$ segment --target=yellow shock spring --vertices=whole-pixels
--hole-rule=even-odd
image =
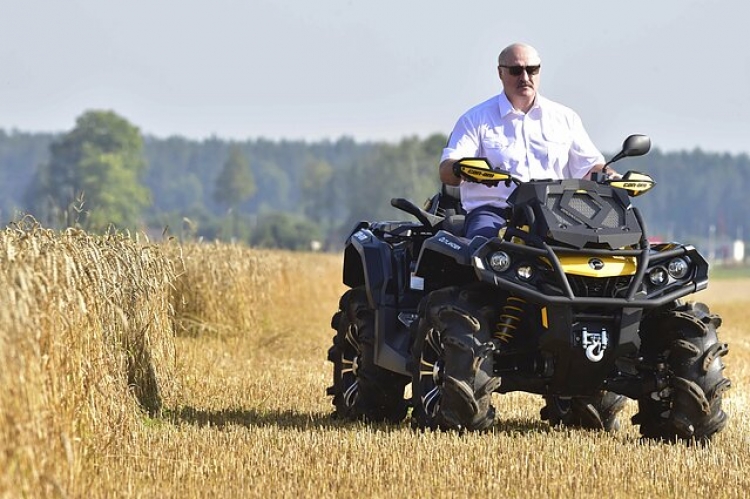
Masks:
[[[526,300],[513,296],[509,296],[503,308],[502,312],[493,332],[493,337],[505,343],[510,342],[522,319],[525,309]]]

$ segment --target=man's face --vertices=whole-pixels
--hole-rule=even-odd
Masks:
[[[535,97],[540,79],[539,71],[534,74],[530,74],[535,66],[540,66],[540,59],[537,53],[532,49],[525,47],[519,47],[507,56],[498,69],[499,75],[503,85],[504,90],[511,103],[522,102],[531,102]],[[519,68],[527,68],[520,71],[520,74],[515,75],[511,73],[518,72]],[[532,66],[531,70],[527,69]]]

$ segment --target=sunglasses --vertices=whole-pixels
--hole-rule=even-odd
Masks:
[[[513,66],[501,65],[498,67],[507,68],[512,76],[520,76],[525,70],[529,76],[537,75],[540,70],[541,65],[517,66]]]

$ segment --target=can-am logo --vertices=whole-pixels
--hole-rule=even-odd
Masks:
[[[604,267],[604,263],[601,259],[597,258],[591,258],[588,262],[589,266],[594,270],[602,270]]]
[[[626,189],[644,189],[649,188],[650,184],[646,182],[625,182],[622,186]]]
[[[494,178],[495,172],[489,170],[474,168],[467,168],[465,167],[464,171],[469,175],[476,178]]]

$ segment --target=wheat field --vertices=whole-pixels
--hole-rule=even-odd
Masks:
[[[540,420],[541,397],[525,394],[494,395],[500,419],[490,432],[482,435],[413,431],[407,422],[394,427],[331,420],[332,405],[324,390],[331,382],[331,367],[325,356],[331,340],[330,320],[342,292],[340,256],[264,251],[229,245],[179,245],[174,242],[152,243],[119,235],[94,236],[74,231],[55,233],[37,228],[8,229],[0,235],[0,361],[0,497],[357,497],[485,497],[746,497],[750,488],[750,427],[747,419],[750,354],[750,279],[716,280],[697,297],[725,319],[719,337],[730,344],[726,374],[734,382],[723,403],[730,418],[727,428],[705,447],[642,442],[628,419],[635,412],[634,401],[627,406],[621,431],[608,433],[552,428]]]

